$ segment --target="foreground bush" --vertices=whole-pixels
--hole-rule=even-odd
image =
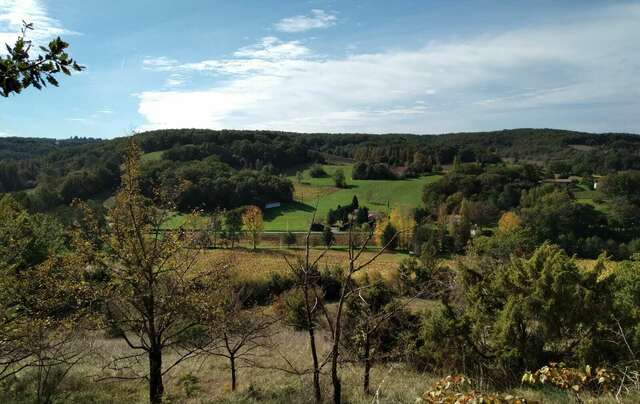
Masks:
[[[585,363],[614,363],[626,358],[628,349],[616,334],[616,325],[612,317],[622,318],[623,314],[602,309],[613,307],[612,289],[614,285],[612,277],[607,275],[605,264],[601,260],[592,271],[583,271],[560,247],[544,244],[537,249],[530,258],[516,258],[503,262],[476,255],[460,261],[450,291],[442,299],[443,308],[433,310],[424,317],[414,359],[419,365],[436,370],[459,371],[477,366],[489,370],[494,378],[508,384],[518,380],[512,377],[528,369],[537,369],[550,362]]]

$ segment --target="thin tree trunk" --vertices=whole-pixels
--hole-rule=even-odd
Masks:
[[[348,289],[350,286],[351,278],[354,272],[354,258],[352,232],[352,227],[350,227],[348,235],[349,270],[349,271],[342,287],[336,314],[332,345],[331,366],[331,374],[333,389],[333,400],[334,404],[341,404],[341,381],[338,373],[339,351],[342,330],[341,323],[342,314],[345,300]]]
[[[341,404],[341,382],[338,373],[339,346],[340,335],[341,333],[341,328],[339,320],[340,316],[340,310],[339,308],[338,318],[336,322],[335,335],[335,340],[332,347],[332,359],[331,374],[333,389],[333,400],[334,404]]]
[[[316,402],[319,403],[322,401],[322,396],[320,382],[320,372],[319,361],[317,351],[313,321],[313,315],[309,306],[309,296],[308,287],[305,285],[303,289],[305,297],[305,306],[307,317],[309,338],[313,364],[313,374],[314,394]]]
[[[237,384],[236,381],[236,371],[235,358],[232,354],[229,359],[230,359],[231,379],[231,390],[235,392]]]
[[[162,403],[164,391],[162,376],[162,352],[160,347],[154,345],[149,352],[149,366],[150,370],[149,377],[149,388],[150,404],[158,404]]]
[[[341,383],[338,372],[339,352],[339,348],[341,336],[341,320],[344,302],[347,288],[350,281],[350,274],[345,281],[342,290],[337,310],[334,331],[332,349],[331,374],[333,389],[333,400],[334,404],[341,404]],[[351,268],[350,273],[351,275]]]
[[[370,337],[368,332],[365,337],[364,346],[364,369],[363,386],[363,390],[366,395],[370,394],[370,372],[371,368],[370,347]]]

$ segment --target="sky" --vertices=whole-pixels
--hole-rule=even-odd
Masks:
[[[431,134],[525,127],[556,128],[597,132],[640,132],[640,1],[532,0],[183,0],[0,0],[0,43],[13,43],[23,20],[34,23],[35,29],[28,38],[41,45],[58,35],[71,44],[69,52],[86,70],[72,77],[63,77],[59,88],[30,89],[19,95],[0,99],[0,136],[21,136],[67,138],[72,136],[110,138],[157,128],[267,129],[306,132],[346,132]]]

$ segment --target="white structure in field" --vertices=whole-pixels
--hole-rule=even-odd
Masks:
[[[281,206],[281,203],[279,202],[270,202],[265,205],[265,209],[269,209],[276,208]]]

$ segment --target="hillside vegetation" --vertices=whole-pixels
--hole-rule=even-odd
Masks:
[[[412,403],[637,402],[640,393],[640,177],[636,156],[638,139],[631,135],[594,135],[557,131],[514,131],[480,135],[460,134],[437,137],[303,134],[227,131],[176,130],[143,133],[130,138],[56,148],[37,158],[4,160],[2,164],[18,169],[34,168],[33,184],[15,182],[0,195],[0,401],[9,403],[116,402],[254,403],[391,402]],[[596,152],[614,156],[619,169],[589,154]],[[515,151],[529,139],[526,159]]]

